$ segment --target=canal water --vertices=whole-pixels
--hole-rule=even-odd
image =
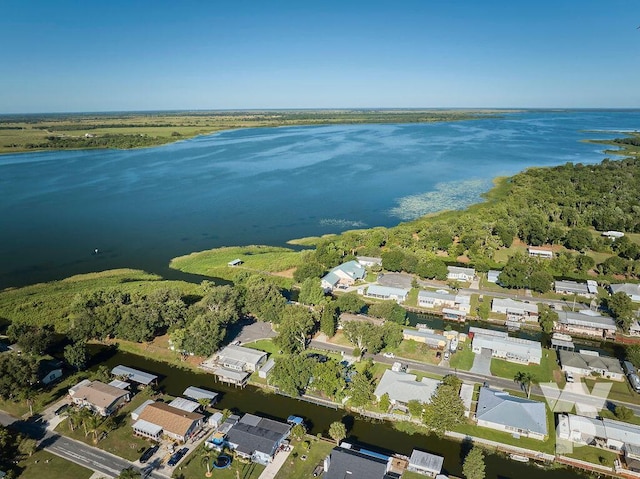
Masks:
[[[222,398],[217,407],[244,413],[251,413],[284,421],[291,414],[305,418],[312,434],[321,433],[328,437],[328,428],[332,422],[342,420],[349,426],[349,440],[372,447],[377,450],[411,455],[412,449],[416,448],[444,456],[444,469],[450,474],[461,476],[461,469],[463,445],[457,442],[439,438],[434,435],[415,434],[411,435],[399,431],[393,428],[390,423],[370,420],[359,416],[351,416],[342,410],[335,410],[295,399],[266,392],[261,389],[248,386],[242,390],[216,382],[214,376],[210,374],[180,369],[169,364],[155,361],[145,357],[102,346],[92,345],[90,351],[95,368],[100,364],[105,364],[110,369],[119,364],[130,366],[158,375],[160,389],[169,395],[180,396],[187,387],[192,385],[209,389],[222,393]],[[586,477],[574,471],[563,469],[544,471],[532,465],[518,463],[498,455],[488,455],[486,461],[486,479],[536,479],[542,477],[549,479],[580,479]]]

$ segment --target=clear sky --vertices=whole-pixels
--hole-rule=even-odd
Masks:
[[[388,1],[330,0],[126,1],[4,0],[0,8],[0,113],[185,109],[413,107],[640,107],[640,0],[481,0],[398,0]]]

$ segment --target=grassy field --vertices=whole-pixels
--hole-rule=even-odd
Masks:
[[[18,477],[22,479],[64,478],[67,479],[87,479],[92,476],[93,471],[61,458],[48,452],[43,450],[39,450],[31,456],[20,461],[17,466],[21,471]]]
[[[456,352],[451,356],[450,363],[450,367],[455,368],[460,370],[469,371],[473,365],[473,363],[475,356],[471,348],[471,344],[469,343],[467,344],[463,344],[463,349]]]
[[[440,359],[436,358],[436,351],[428,347],[426,344],[411,340],[403,340],[400,344],[400,346],[394,350],[396,356],[436,365],[440,363]]]
[[[199,286],[190,283],[179,281],[167,281],[158,276],[138,270],[124,269],[118,269],[73,276],[62,280],[46,283],[42,283],[14,289],[6,289],[0,292],[0,316],[14,321],[40,325],[53,325],[57,331],[65,331],[68,326],[69,309],[76,294],[102,290],[106,291],[114,289],[132,293],[146,293],[162,287],[179,289],[183,294],[193,294],[199,292]]]
[[[317,465],[323,463],[324,459],[330,452],[335,447],[335,443],[322,440],[318,440],[315,438],[308,437],[302,441],[293,441],[294,447],[287,461],[276,475],[274,479],[312,479],[314,470]],[[301,456],[306,456],[306,460],[301,460]]]
[[[599,448],[590,446],[580,446],[574,445],[573,451],[564,455],[568,457],[589,462],[595,464],[605,465],[610,467],[614,466],[614,462],[619,456],[614,452]]]
[[[297,267],[300,263],[300,252],[285,248],[265,246],[247,246],[243,247],[224,247],[201,252],[198,252],[172,259],[170,263],[171,268],[190,273],[233,280],[241,272],[245,272],[269,275],[279,279],[283,286],[290,286],[293,282],[289,271]],[[227,266],[229,262],[239,258],[243,263],[238,266],[233,267]]]
[[[215,469],[213,473],[212,477],[218,479],[258,479],[265,467],[254,463],[249,463],[233,458],[231,466],[226,469]],[[207,459],[203,454],[202,448],[198,448],[188,456],[186,460],[179,466],[175,469],[173,477],[183,477],[188,479],[205,477],[207,471],[206,464]],[[208,457],[211,462],[215,461],[217,456],[215,451],[211,451]]]
[[[557,362],[556,352],[552,350],[543,349],[543,356],[539,365],[534,364],[526,365],[518,364],[495,358],[491,359],[491,372],[493,375],[509,379],[513,379],[516,374],[521,371],[530,372],[533,376],[535,382],[549,382],[554,381],[554,371],[559,369]]]
[[[0,153],[10,153],[48,149],[82,149],[99,147],[124,148],[159,145],[223,130],[245,128],[308,125],[368,123],[414,123],[465,120],[484,117],[497,113],[489,110],[477,111],[387,110],[383,111],[315,110],[292,111],[186,112],[132,113],[116,114],[79,114],[17,115],[5,116],[0,122]]]
[[[612,381],[600,378],[597,379],[585,377],[583,380],[588,389],[591,390],[596,383],[603,383],[612,385],[607,399],[614,401],[631,402],[630,403],[640,404],[640,396],[630,388],[628,381]]]

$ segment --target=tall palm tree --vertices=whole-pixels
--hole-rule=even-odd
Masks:
[[[82,416],[83,414],[80,408],[74,406],[68,408],[65,413],[68,419],[68,426],[71,431],[73,431],[79,426],[82,421]]]
[[[99,415],[95,414],[90,414],[83,422],[85,429],[85,437],[93,433],[93,439],[94,443],[98,443],[98,432],[100,431],[100,427],[103,421]]]
[[[531,388],[531,384],[534,378],[531,374],[532,373],[520,371],[514,376],[514,381],[519,383],[524,390],[527,395],[527,398],[530,398]]]

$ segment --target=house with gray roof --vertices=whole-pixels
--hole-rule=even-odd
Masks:
[[[525,437],[541,440],[545,440],[548,434],[547,426],[546,407],[544,403],[514,396],[506,392],[482,386],[480,390],[475,418],[479,426],[490,428]]]
[[[614,284],[610,285],[610,289],[612,294],[614,294],[618,292],[622,292],[626,294],[630,297],[633,302],[640,302],[640,284],[624,283],[622,284]]]
[[[590,445],[607,449],[619,451],[623,451],[630,447],[640,447],[640,426],[633,424],[615,420],[603,418],[593,418],[570,414],[558,415],[558,424],[557,428],[558,438],[570,442],[583,445]]]
[[[555,324],[554,331],[570,334],[575,334],[603,338],[610,338],[615,336],[616,328],[616,324],[612,317],[607,316],[603,316],[596,312],[589,310],[582,310],[577,312],[569,311],[558,311],[558,320]]]
[[[326,292],[330,292],[336,289],[346,289],[354,284],[356,281],[364,279],[366,272],[365,268],[357,261],[353,260],[335,267],[328,272],[321,280],[321,285]]]
[[[215,392],[193,386],[189,386],[184,390],[183,395],[188,398],[198,401],[204,399],[209,400],[209,405],[213,404],[217,401],[219,394]]]
[[[325,459],[324,464],[324,472],[323,479],[385,479],[398,476],[391,476],[389,472],[390,468],[390,460],[381,455],[375,454],[367,454],[366,451],[361,451],[354,449],[347,443],[343,443],[344,447],[335,447]]]
[[[236,371],[254,372],[267,360],[267,353],[258,350],[237,345],[228,345],[217,353],[217,364],[225,368]]]
[[[418,400],[423,403],[429,403],[433,395],[442,381],[424,377],[419,382],[416,375],[398,371],[386,370],[374,392],[378,402],[384,394],[388,394],[391,404],[402,407],[406,406],[410,400]]]
[[[441,307],[456,309],[468,313],[470,312],[470,296],[461,294],[452,294],[445,290],[430,291],[422,290],[418,294],[418,305],[422,307],[432,308]]]
[[[492,301],[492,307],[491,311],[497,313],[506,315],[508,321],[537,321],[538,317],[538,305],[516,300],[509,298],[494,298]]]
[[[487,281],[490,283],[494,283],[494,284],[498,283],[498,279],[501,272],[502,271],[494,270],[489,270],[487,274]]]
[[[403,303],[406,299],[410,291],[409,289],[399,288],[374,284],[367,286],[365,291],[364,296],[371,298],[381,299],[386,300],[394,300],[399,303]]]
[[[542,357],[542,348],[540,342],[522,339],[508,336],[508,333],[489,330],[478,328],[470,328],[470,332],[473,336],[472,345],[472,349],[474,353],[479,354],[485,349],[490,350],[492,357],[494,357],[512,362],[526,364],[540,364]]]
[[[454,266],[447,266],[448,273],[447,276],[447,280],[455,280],[467,282],[473,282],[476,273],[474,268],[470,268]]]
[[[421,474],[430,477],[435,477],[441,472],[444,460],[442,456],[432,454],[415,449],[413,449],[407,470]]]
[[[590,280],[586,282],[564,281],[555,281],[554,285],[554,289],[557,294],[573,294],[589,298],[596,297],[598,293],[597,282],[593,280]]]
[[[606,356],[600,356],[599,353],[591,351],[579,351],[579,352],[560,350],[558,354],[561,366],[563,371],[582,376],[587,376],[596,373],[608,379],[619,381],[624,381],[625,376],[619,360],[615,358]]]
[[[292,425],[257,416],[250,414],[245,414],[241,419],[230,428],[226,435],[225,443],[241,457],[247,458],[254,462],[265,465],[271,462],[277,450],[285,441],[289,435]]]

